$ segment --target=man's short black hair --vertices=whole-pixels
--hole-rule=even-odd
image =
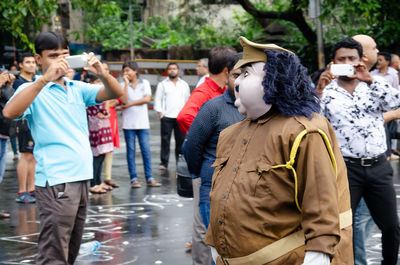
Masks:
[[[173,65],[176,65],[178,69],[180,69],[178,64],[174,62],[170,62],[167,66],[166,70],[167,68],[168,70],[169,66]]]
[[[35,42],[35,49],[36,53],[41,55],[44,50],[56,50],[61,48],[62,49],[67,49],[69,48],[69,44],[67,39],[62,35],[58,33],[54,32],[42,32],[36,37]]]
[[[218,74],[222,72],[225,67],[228,67],[228,63],[232,60],[233,56],[237,53],[235,49],[231,47],[225,46],[219,46],[221,47],[216,47],[211,49],[209,53],[209,72],[212,74]]]
[[[23,63],[24,59],[29,57],[33,57],[35,56],[31,53],[29,52],[25,52],[20,56],[20,60],[19,63]]]
[[[362,58],[363,54],[363,50],[361,44],[352,38],[348,38],[350,37],[343,39],[336,43],[334,45],[332,48],[332,59],[334,59],[337,51],[338,50],[341,48],[356,49],[358,52],[360,59]]]
[[[384,57],[386,61],[390,62],[389,63],[390,66],[391,62],[391,58],[392,60],[391,55],[391,54],[387,52],[380,52],[379,51],[378,56],[380,55]]]
[[[242,59],[243,55],[243,54],[241,51],[240,53],[234,54],[231,59],[228,63],[227,67],[229,72],[231,71],[239,60]]]
[[[127,67],[128,67],[133,70],[137,72],[138,72],[139,68],[137,63],[134,61],[128,61],[124,62],[124,63],[122,67],[122,70]]]
[[[20,68],[19,65],[15,64],[11,64],[8,69],[10,71],[13,66],[15,66],[18,70],[18,72]]]

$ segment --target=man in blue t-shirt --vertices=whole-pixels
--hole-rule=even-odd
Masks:
[[[88,135],[88,127],[85,108],[122,95],[122,90],[117,80],[106,71],[101,63],[91,52],[88,56],[88,66],[83,69],[91,72],[99,77],[104,85],[93,85],[64,78],[70,67],[65,57],[69,56],[69,43],[62,35],[52,32],[43,32],[35,39],[36,61],[41,67],[43,75],[37,78],[35,82],[26,83],[20,86],[3,110],[3,114],[6,118],[11,119],[22,117],[27,119],[35,143],[34,154],[37,162],[35,175],[36,201],[40,215],[40,233],[38,243],[38,251],[37,264],[73,264],[78,254],[87,213],[88,199],[88,180],[93,177],[92,156]]]

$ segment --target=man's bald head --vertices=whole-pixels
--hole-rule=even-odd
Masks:
[[[371,69],[376,62],[377,60],[377,55],[379,51],[376,47],[376,43],[373,38],[367,35],[365,35],[359,34],[361,35],[356,35],[352,37],[355,40],[360,43],[363,49],[363,55],[362,60],[365,64],[369,71],[370,68]]]

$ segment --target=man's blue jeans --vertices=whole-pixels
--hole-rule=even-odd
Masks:
[[[130,176],[130,181],[137,180],[136,166],[135,162],[136,142],[136,135],[138,138],[139,144],[142,156],[146,180],[149,181],[153,179],[152,176],[151,155],[150,148],[150,133],[149,129],[137,130],[130,130],[124,129],[124,134],[126,143],[127,155],[128,168]]]
[[[355,265],[367,265],[366,252],[365,247],[365,243],[371,231],[375,224],[371,216],[368,208],[363,198],[361,199],[355,213],[353,229],[354,227],[354,235],[353,233],[354,238],[353,243],[354,241],[354,255]]]
[[[0,184],[2,181],[4,172],[5,172],[6,161],[7,145],[7,140],[9,139],[4,139],[0,138]]]
[[[199,210],[204,224],[206,228],[207,229],[208,229],[210,218],[210,203],[199,203]]]

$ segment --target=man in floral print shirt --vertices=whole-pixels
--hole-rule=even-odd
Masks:
[[[367,66],[361,60],[363,53],[360,43],[351,38],[347,38],[335,44],[333,48],[333,64],[350,64],[354,66],[355,72],[354,76],[341,76],[331,81],[322,91],[321,86],[316,87],[321,95],[321,111],[328,119],[335,130],[341,151],[347,166],[353,216],[361,197],[364,197],[372,216],[382,233],[382,253],[383,259],[382,264],[397,264],[400,233],[397,214],[396,197],[393,185],[392,176],[393,171],[385,156],[386,144],[383,113],[398,108],[400,104],[400,92],[392,88],[383,78],[373,77],[369,74]]]

